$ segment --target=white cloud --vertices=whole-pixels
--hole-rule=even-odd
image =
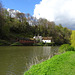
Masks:
[[[36,4],[35,6],[34,13],[33,17],[34,16],[37,18],[41,18],[39,17],[45,18],[51,21],[53,21],[57,24],[61,23],[62,25],[72,29],[75,29],[75,25],[74,27],[75,23],[75,0],[43,0],[39,3],[41,4]]]

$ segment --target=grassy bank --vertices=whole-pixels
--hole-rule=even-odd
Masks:
[[[54,46],[54,42],[48,43],[38,42],[40,43],[34,43],[33,46]]]
[[[25,74],[23,75],[75,75],[75,52],[71,51],[65,53],[64,54],[58,55],[57,55],[48,60],[36,65],[33,65],[29,71],[25,72]]]
[[[75,47],[75,30],[72,31],[71,40],[71,45]]]

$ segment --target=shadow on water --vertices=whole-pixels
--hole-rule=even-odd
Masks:
[[[28,70],[31,66],[42,62],[48,59],[49,59],[53,56],[58,52],[58,48],[60,47],[56,47],[44,46],[39,46],[41,47],[37,46],[25,46],[27,47],[23,46],[18,46],[20,47],[0,47],[0,75],[23,75],[24,72]]]

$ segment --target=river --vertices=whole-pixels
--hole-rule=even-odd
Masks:
[[[37,64],[50,58],[58,52],[58,48],[60,47],[57,46],[53,47],[49,46],[1,46],[0,49],[0,75],[23,75],[25,71],[26,71],[33,65]]]

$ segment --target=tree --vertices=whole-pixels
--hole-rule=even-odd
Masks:
[[[26,19],[25,14],[23,13],[17,13],[16,16],[19,20],[20,22],[24,22]]]
[[[5,22],[4,16],[2,3],[0,1],[0,37],[1,39],[3,34],[2,33],[2,28]]]

